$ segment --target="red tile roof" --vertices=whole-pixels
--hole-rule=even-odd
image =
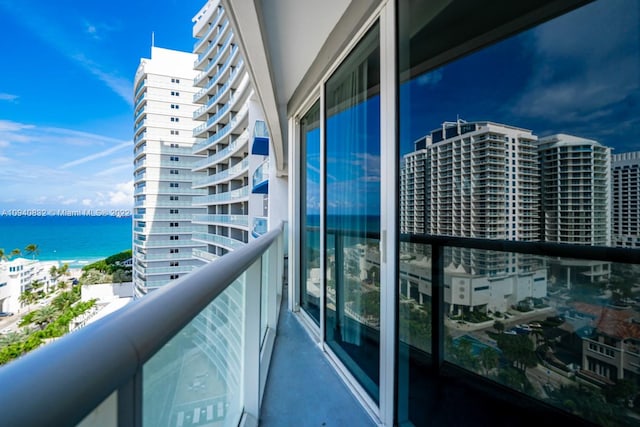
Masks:
[[[601,306],[585,303],[572,303],[571,306],[578,312],[594,317],[592,324],[598,332],[620,340],[631,338],[640,339],[640,324],[632,322],[633,317],[640,321],[640,315],[633,310],[627,309],[618,309],[606,306]]]

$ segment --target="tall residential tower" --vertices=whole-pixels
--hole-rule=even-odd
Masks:
[[[197,139],[192,152],[205,157],[193,165],[194,170],[201,172],[205,175],[193,182],[194,188],[207,194],[194,199],[194,205],[201,207],[206,211],[196,216],[195,222],[206,228],[201,232],[194,234],[194,239],[207,247],[204,251],[197,251],[196,256],[204,261],[210,261],[246,244],[250,238],[257,237],[266,230],[268,179],[268,138],[262,112],[255,96],[246,67],[227,16],[219,1],[214,0],[207,2],[194,19],[193,35],[197,40],[194,46],[195,59],[192,65],[196,70],[193,101],[198,106],[192,115],[196,125],[192,135]]]
[[[612,233],[613,245],[621,247],[629,247],[636,248],[640,247],[640,152],[629,152],[627,153],[614,154],[612,158],[613,202]]]
[[[142,59],[135,76],[134,137],[134,205],[133,278],[137,294],[141,294],[163,285],[202,264],[193,258],[193,251],[202,249],[204,245],[192,242],[192,234],[200,229],[191,222],[194,214],[203,213],[203,208],[192,207],[192,197],[204,194],[204,190],[192,189],[192,182],[197,174],[192,172],[192,166],[199,157],[191,152],[194,141],[192,130],[194,126],[192,117],[195,107],[192,101],[193,91],[193,66],[194,54],[153,47],[150,59]]]

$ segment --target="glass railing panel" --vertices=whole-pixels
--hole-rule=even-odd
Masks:
[[[261,120],[256,120],[254,128],[254,137],[270,138],[269,137],[269,135],[268,128],[265,122]]]
[[[275,309],[269,301],[269,293],[270,289],[269,282],[276,264],[277,248],[274,242],[268,250],[261,256],[261,281],[260,316],[260,342],[262,347],[267,334],[270,311]]]
[[[217,425],[224,426],[237,425],[243,412],[242,385],[244,334],[244,296],[246,289],[244,273],[210,304],[143,366],[143,426],[170,425],[174,426],[201,425]]]
[[[640,276],[640,268],[636,265],[460,248],[444,248],[444,360],[491,380],[601,425],[618,426],[632,425],[637,422],[638,411],[634,401],[638,384],[638,367],[640,363],[640,311],[635,284]],[[431,287],[428,281],[420,281],[417,298],[428,299]]]

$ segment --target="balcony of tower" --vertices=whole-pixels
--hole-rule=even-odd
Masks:
[[[193,146],[193,154],[209,154],[206,152],[221,140],[235,133],[234,130],[239,129],[245,130],[247,128],[248,104],[244,104],[238,111],[229,122],[212,135],[205,139],[199,142]]]
[[[229,56],[219,68],[215,75],[214,75],[206,82],[205,86],[193,95],[193,102],[201,104],[203,103],[202,98],[209,93],[210,93],[212,88],[222,80],[226,81],[235,67],[233,66],[234,62],[239,57],[238,53],[239,51],[237,46],[233,46],[229,51]]]
[[[211,111],[214,105],[220,103],[224,104],[228,100],[224,97],[231,94],[231,89],[236,89],[238,85],[242,84],[243,81],[238,82],[239,77],[243,75],[243,79],[249,79],[248,74],[242,72],[244,69],[244,63],[241,59],[230,72],[229,77],[223,85],[219,87],[215,94],[210,97],[206,102],[206,103],[193,112],[193,120],[203,121],[207,118],[202,117]]]
[[[234,93],[227,92],[226,90],[223,97],[222,95],[217,103],[218,108],[214,113],[208,112],[206,114],[213,114],[208,118],[206,122],[193,129],[193,137],[201,137],[212,129],[216,125],[220,122],[224,123],[228,122],[233,114],[238,110],[238,106],[246,102],[251,92],[251,88],[249,82],[248,75],[245,75],[245,77]]]
[[[207,45],[207,43],[213,39],[213,34],[219,27],[221,21],[224,15],[224,12],[222,8],[217,8],[217,12],[215,12],[216,8],[214,8],[214,12],[209,15],[209,19],[203,23],[208,25],[202,28],[201,35],[196,35],[197,40],[194,42],[193,51],[191,51],[195,54],[199,54],[203,52]]]
[[[246,157],[248,148],[249,133],[247,129],[243,133],[236,137],[232,142],[225,146],[222,142],[218,143],[218,151],[198,161],[191,166],[194,171],[201,171],[214,166],[219,162],[224,161],[232,156],[241,157]]]
[[[194,62],[194,70],[202,70],[205,74],[210,68],[212,64],[217,62],[219,57],[220,52],[226,48],[225,44],[229,38],[233,38],[228,19],[224,21],[217,32],[214,32],[214,39],[207,44],[203,52],[199,54],[197,58]],[[195,86],[199,76],[197,76],[193,81]]]
[[[221,30],[218,35],[218,37],[222,37],[219,44],[217,39],[215,43],[210,45],[203,55],[209,55],[210,57],[208,61],[202,70],[193,80],[193,87],[203,87],[206,83],[205,78],[211,74],[212,69],[216,66],[218,66],[226,60],[225,54],[228,54],[230,50],[229,47],[235,47],[233,44],[233,34],[231,33],[227,21],[227,23]]]
[[[249,159],[246,158],[241,161],[226,169],[208,176],[196,179],[192,183],[193,188],[204,188],[215,185],[221,182],[237,179],[248,175],[249,165]]]
[[[206,206],[214,204],[226,204],[230,202],[248,201],[249,195],[249,186],[245,186],[243,187],[220,193],[212,194],[205,196],[194,197],[192,200],[193,205],[201,205]]]

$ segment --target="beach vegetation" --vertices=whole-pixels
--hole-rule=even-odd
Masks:
[[[27,245],[24,250],[26,255],[31,255],[33,260],[40,252],[39,248],[37,244],[32,243],[28,245]]]
[[[27,353],[43,344],[48,340],[62,336],[69,332],[69,326],[72,320],[84,313],[95,305],[95,300],[87,301],[80,301],[80,288],[74,288],[68,291],[63,292],[53,299],[50,305],[29,313],[22,318],[19,326],[24,327],[20,333],[16,332],[4,335],[0,339],[0,365],[4,364]],[[28,328],[33,325],[37,328]]]
[[[105,283],[119,283],[131,281],[131,267],[122,264],[123,262],[131,258],[132,254],[132,250],[126,250],[119,253],[85,266],[82,268],[83,272],[79,280],[81,284],[85,285]]]

